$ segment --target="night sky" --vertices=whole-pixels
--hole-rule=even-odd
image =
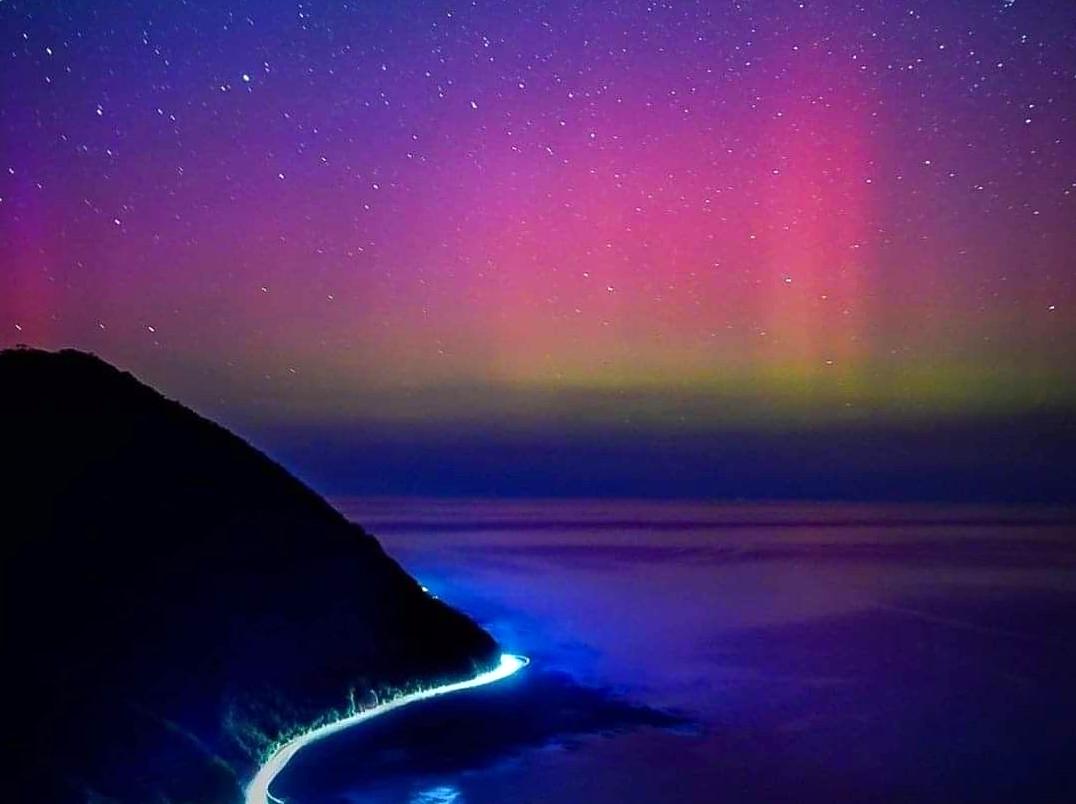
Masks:
[[[1061,498],[1071,476],[1076,367],[1076,12],[1071,0],[652,2],[2,2],[0,21],[0,343],[90,349],[239,431],[329,490],[367,492],[860,497]]]

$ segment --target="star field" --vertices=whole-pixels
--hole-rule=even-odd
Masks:
[[[274,420],[542,418],[710,424],[761,417],[810,421],[879,412],[900,416],[1072,407],[1076,360],[1076,15],[1068,2],[757,2],[283,3],[5,3],[0,3],[0,139],[0,342],[88,348],[143,373],[177,396]]]

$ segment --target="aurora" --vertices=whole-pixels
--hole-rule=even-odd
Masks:
[[[102,17],[90,6],[2,7],[12,35],[4,76],[14,90],[0,122],[0,260],[0,345],[77,346],[137,372],[159,388],[259,440],[289,467],[335,494],[483,494],[493,486],[447,460],[496,440],[488,471],[513,494],[565,495],[556,482],[568,466],[586,467],[588,441],[643,453],[615,463],[657,467],[671,438],[694,443],[746,432],[766,453],[796,434],[838,427],[824,445],[869,423],[899,447],[902,427],[947,428],[913,462],[912,477],[949,458],[932,447],[967,426],[996,431],[998,420],[1026,422],[1006,442],[1011,465],[1029,441],[1053,441],[1076,406],[1076,285],[1073,278],[1076,152],[1072,147],[1071,15],[1066,4],[953,3],[915,12],[889,3],[618,4],[524,3],[451,6],[412,2],[304,5],[264,0],[202,8],[135,2]],[[726,453],[715,481],[712,450],[689,475],[690,495],[772,498],[767,483],[729,490],[723,482],[743,461]],[[649,496],[668,473],[653,471],[570,494]],[[533,465],[553,434],[578,435],[555,468]],[[839,466],[852,481],[829,483],[832,498],[857,498],[861,461]],[[999,482],[982,497],[1057,497]],[[383,463],[374,474],[353,467],[364,453]],[[427,459],[414,451],[439,439],[452,443]],[[962,487],[986,489],[985,474]]]
[[[182,0],[0,0],[0,441],[5,461],[5,640],[15,677],[8,721],[19,725],[21,760],[4,781],[7,798],[20,801],[431,804],[714,802],[1076,800],[1074,646],[1055,636],[1076,630],[1076,0],[733,0]],[[452,695],[367,724],[408,704]]]

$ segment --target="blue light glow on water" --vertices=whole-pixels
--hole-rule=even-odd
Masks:
[[[419,791],[410,799],[410,804],[454,804],[460,800],[460,791],[454,787],[446,785],[440,785],[430,789]]]
[[[496,666],[465,680],[417,689],[376,705],[303,731],[289,738],[271,752],[248,786],[246,794],[246,804],[265,804],[284,801],[270,794],[269,788],[273,781],[300,750],[313,743],[378,717],[422,701],[491,684],[509,677],[527,665],[529,661],[526,657],[503,654]]]
[[[1076,676],[1076,649],[1063,637],[1076,629],[1076,528],[1065,514],[968,509],[849,506],[713,506],[681,503],[382,501],[336,501],[343,511],[377,535],[390,553],[441,597],[478,618],[509,651],[526,652],[536,663],[519,679],[428,704],[318,743],[298,756],[273,786],[292,804],[343,800],[372,804],[435,801],[440,790],[456,804],[604,804],[721,802],[714,791],[727,790],[737,804],[782,800],[1056,800],[1069,764],[1076,710],[1069,679]],[[673,730],[609,700],[608,689],[624,700],[678,713],[684,718]]]

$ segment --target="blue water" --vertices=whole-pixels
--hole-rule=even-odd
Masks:
[[[532,656],[532,667],[503,685],[416,707],[304,750],[273,786],[291,804],[329,802],[498,804],[532,802],[1017,801],[1076,801],[1076,517],[1069,511],[819,505],[724,506],[676,503],[525,501],[336,500],[337,507],[377,535],[390,553],[437,595],[475,616],[511,651]]]

